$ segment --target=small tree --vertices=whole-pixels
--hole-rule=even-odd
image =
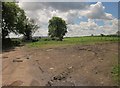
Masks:
[[[32,38],[32,36],[39,27],[37,26],[39,25],[36,25],[34,20],[32,20],[34,19],[30,20],[26,18],[27,19],[25,19],[21,21],[20,21],[18,25],[19,25],[18,28],[18,33],[23,34],[24,35],[24,39],[27,40],[31,40]]]
[[[61,18],[57,17],[51,17],[53,18],[49,20],[49,25],[48,26],[49,32],[48,30],[49,34],[48,35],[53,39],[57,39],[61,41],[62,41],[63,37],[67,32],[67,26],[65,25],[67,25],[65,21]]]
[[[105,35],[103,34],[99,34],[103,37]]]
[[[91,36],[94,36],[92,33]]]
[[[116,34],[118,36],[120,36],[120,31],[117,31]]]
[[[36,25],[33,19],[32,20],[28,20],[27,24],[26,25],[25,31],[24,32],[24,36],[26,40],[31,40],[32,38],[32,36],[39,27],[37,26],[39,25]]]

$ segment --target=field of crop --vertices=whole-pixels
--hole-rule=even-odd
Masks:
[[[28,46],[33,47],[42,47],[46,46],[44,47],[53,46],[59,46],[69,45],[73,45],[77,44],[75,45],[80,44],[90,44],[101,43],[106,42],[104,43],[111,42],[115,42],[119,41],[119,38],[117,37],[102,37],[98,36],[90,37],[92,36],[88,36],[84,37],[67,37],[62,40],[64,41],[54,41],[47,38],[43,38],[41,39],[37,42],[33,42],[28,44]]]

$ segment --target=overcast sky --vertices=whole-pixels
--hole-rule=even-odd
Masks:
[[[57,16],[62,18],[66,21],[68,29],[68,33],[65,35],[70,37],[75,36],[84,36],[94,34],[98,35],[102,33],[105,34],[115,34],[118,29],[118,3],[116,2],[93,2],[95,3],[89,2],[20,2],[18,3],[21,8],[25,10],[26,14],[29,18],[35,19],[36,22],[40,27],[37,32],[33,35],[38,36],[47,36],[48,32],[48,22],[53,16]],[[13,36],[12,34],[11,36]]]

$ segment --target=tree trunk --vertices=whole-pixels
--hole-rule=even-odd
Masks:
[[[59,37],[59,41],[62,41],[63,39],[63,37]]]

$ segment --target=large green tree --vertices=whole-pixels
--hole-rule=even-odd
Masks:
[[[67,24],[66,23],[62,18],[58,17],[51,17],[53,18],[49,20],[49,24],[48,27],[49,31],[47,32],[49,32],[49,36],[54,39],[58,39],[58,40],[62,41],[63,37],[67,32]]]
[[[25,39],[28,40],[30,40],[32,36],[32,35],[36,30],[37,28],[38,30],[38,26],[36,25],[34,20],[28,20],[30,19],[26,17],[24,10],[23,10],[14,2],[3,2],[2,5],[2,37],[3,41],[6,37],[7,36],[8,36],[10,32],[14,32],[16,34],[23,34]]]
[[[5,39],[5,37],[9,35],[10,32],[12,32],[16,33],[16,26],[18,19],[19,14],[22,12],[23,12],[16,3],[12,2],[2,2],[2,38]]]

